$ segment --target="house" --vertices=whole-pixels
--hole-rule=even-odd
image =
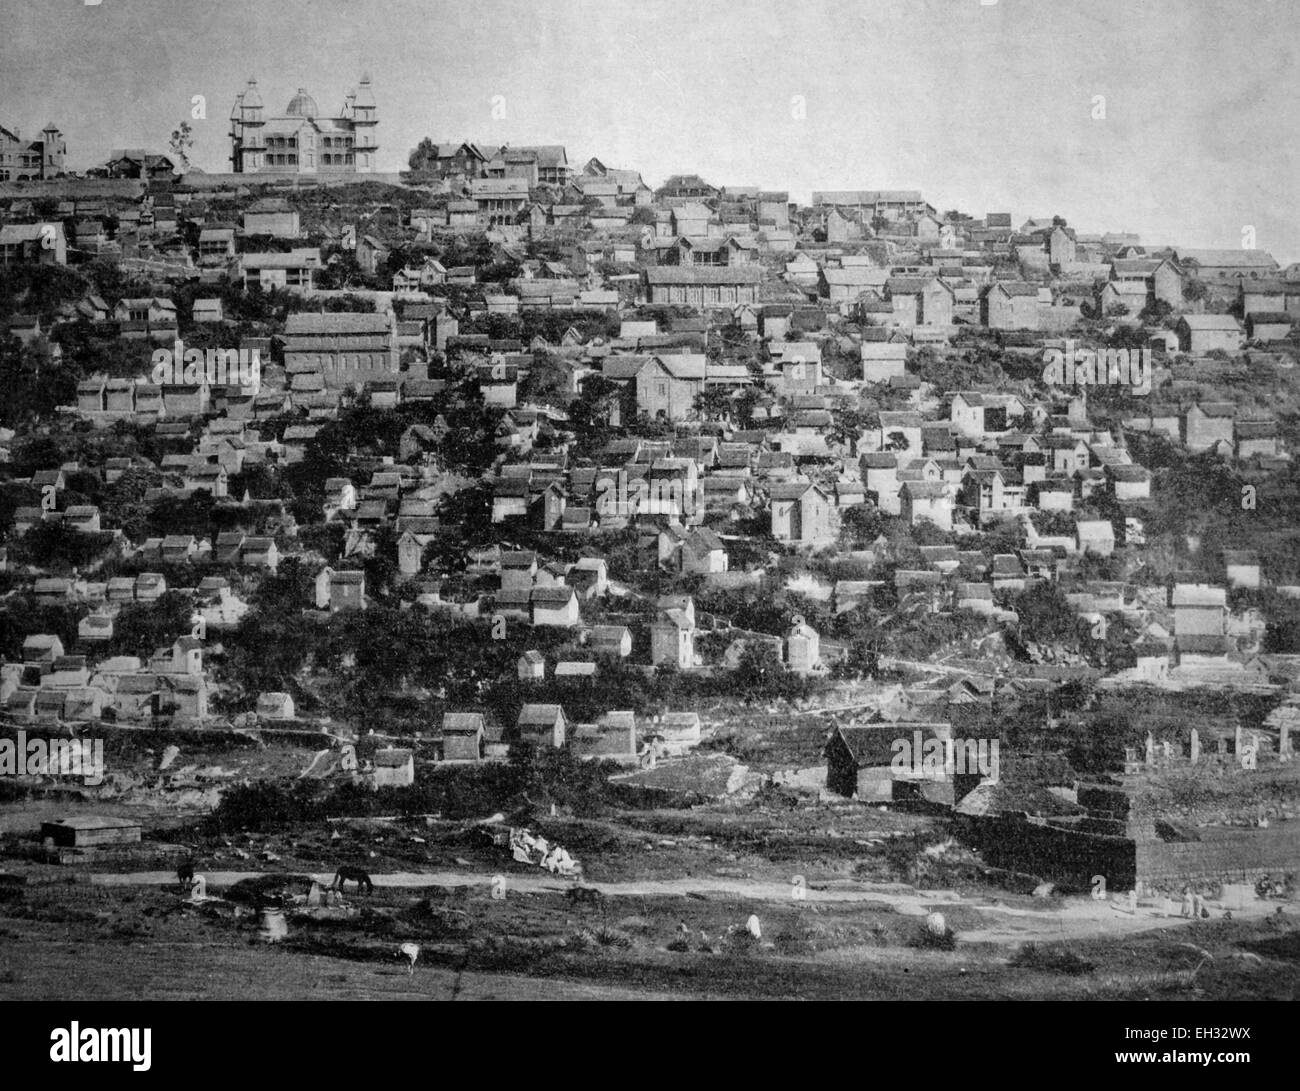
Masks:
[[[1230,588],[1242,588],[1259,589],[1261,582],[1260,562],[1258,555],[1251,551],[1227,550],[1223,554],[1227,580]]]
[[[540,652],[530,649],[520,656],[516,664],[518,678],[522,681],[531,681],[540,680],[545,677],[545,661]]]
[[[314,288],[316,273],[323,268],[320,248],[299,248],[285,252],[243,253],[239,259],[239,273],[245,291],[257,284],[263,291],[278,290],[310,290]]]
[[[396,320],[393,314],[337,313],[293,313],[287,317],[284,336],[284,367],[289,374],[314,373],[321,376],[325,388],[330,390],[359,385],[371,380],[397,378],[399,370],[399,355]]]
[[[685,606],[673,605],[661,610],[658,620],[650,625],[651,649],[651,663],[656,666],[667,664],[683,669],[690,669],[697,665],[694,642],[696,633],[693,601],[687,597]]]
[[[134,599],[138,602],[156,602],[167,590],[167,584],[165,578],[159,573],[140,573],[136,578],[134,584]]]
[[[532,588],[529,598],[532,624],[540,626],[555,626],[571,628],[580,624],[579,607],[577,597],[572,587],[563,584],[556,586],[540,586]]]
[[[381,266],[387,262],[391,250],[381,240],[370,234],[366,234],[357,239],[354,254],[359,268],[368,275],[374,276]]]
[[[276,570],[281,556],[273,537],[250,537],[245,539],[242,545],[240,560],[242,564],[246,566],[268,568],[273,574]]]
[[[224,312],[222,299],[218,297],[194,299],[192,309],[192,318],[195,323],[206,324],[220,323],[224,321]]]
[[[1039,313],[1038,286],[1034,283],[1015,281],[1000,281],[984,286],[979,295],[980,324],[991,329],[1014,330],[1020,329],[1037,330],[1039,326]]]
[[[1238,280],[1275,276],[1278,268],[1276,261],[1265,251],[1241,248],[1237,249],[1210,250],[1178,247],[1174,251],[1173,256],[1178,265],[1199,279],[1208,283],[1225,282],[1232,283],[1235,288]]]
[[[923,419],[919,413],[892,410],[879,412],[879,426],[877,446],[881,452],[907,452],[914,456],[919,456],[923,450]]]
[[[236,255],[235,229],[224,225],[213,224],[200,229],[197,249],[200,264],[206,266],[222,266]]]
[[[1009,553],[994,555],[990,572],[993,591],[1022,591],[1026,585],[1026,572],[1018,556]]]
[[[711,575],[728,572],[728,557],[720,537],[712,530],[705,527],[695,527],[685,533],[677,550],[678,569],[684,575]]]
[[[1225,443],[1231,450],[1234,440],[1235,406],[1228,402],[1199,402],[1189,407],[1184,416],[1184,443],[1193,453],[1206,450]]]
[[[1047,473],[1052,474],[1068,475],[1089,468],[1091,453],[1087,444],[1075,435],[1053,433],[1043,438],[1042,442],[1047,463]]]
[[[1222,351],[1230,354],[1238,352],[1244,344],[1245,334],[1239,321],[1231,315],[1190,314],[1181,316],[1174,330],[1178,335],[1180,351],[1196,354],[1206,354],[1213,351]]]
[[[256,714],[259,719],[277,721],[294,720],[296,715],[295,704],[291,695],[283,692],[264,692],[259,695],[256,705]]]
[[[1151,472],[1140,465],[1128,465],[1109,465],[1105,467],[1105,472],[1115,498],[1121,501],[1149,499],[1151,490]]]
[[[763,275],[761,269],[751,263],[728,266],[664,266],[647,268],[644,273],[648,299],[651,304],[679,304],[701,308],[731,308],[738,304],[758,302],[758,291]]]
[[[40,132],[40,140],[23,138],[19,129],[0,126],[0,178],[4,181],[52,180],[64,174],[66,155],[66,140],[58,127],[51,122]]]
[[[704,388],[706,373],[706,358],[703,354],[681,353],[647,357],[610,358],[605,364],[604,375],[614,381],[625,383],[625,389],[634,399],[633,415],[640,412],[653,420],[684,420],[695,415],[695,401]],[[622,406],[617,414],[620,419],[610,421],[616,424],[621,422],[623,411]]]
[[[36,634],[25,637],[22,646],[22,662],[26,665],[43,665],[52,667],[55,661],[63,658],[65,654],[62,643],[58,636],[50,634]]]
[[[633,643],[631,631],[625,625],[598,625],[593,627],[588,635],[587,646],[595,655],[625,658],[631,654]]]
[[[582,598],[601,598],[607,593],[609,584],[608,575],[608,564],[604,557],[581,557],[569,569],[564,578]]]
[[[1175,584],[1171,590],[1169,603],[1174,612],[1174,636],[1179,648],[1199,646],[1205,637],[1220,643],[1226,631],[1227,609],[1227,596],[1224,588],[1198,584]]]
[[[1183,273],[1171,260],[1164,258],[1154,258],[1136,257],[1132,258],[1116,258],[1111,263],[1110,279],[1119,282],[1136,282],[1142,285],[1146,299],[1162,302],[1177,310],[1184,306],[1183,288],[1185,278]]]
[[[959,391],[953,395],[949,416],[953,429],[962,436],[977,438],[1003,435],[1011,428],[1013,422],[1025,414],[1025,404],[1014,395],[987,394],[969,391]]]
[[[1104,557],[1110,556],[1115,550],[1115,539],[1113,526],[1109,520],[1077,520],[1076,525],[1076,548],[1081,555],[1090,553]]]
[[[442,724],[442,760],[447,761],[482,761],[486,752],[486,728],[483,714],[470,712],[444,712]]]
[[[700,716],[697,712],[669,712],[659,716],[646,728],[645,733],[655,745],[657,750],[665,756],[670,757],[683,755],[700,743],[702,735]]]
[[[177,326],[177,315],[175,303],[169,299],[154,297],[132,297],[120,299],[113,311],[113,319],[120,324],[139,324],[150,329],[170,329],[174,333]]]
[[[948,326],[952,324],[955,297],[952,287],[943,280],[935,277],[891,277],[885,283],[887,297],[893,307],[895,320],[902,326]]]
[[[786,264],[787,274],[798,283],[816,281],[822,294],[828,303],[844,306],[851,306],[862,299],[879,299],[881,292],[889,278],[887,270],[870,266],[827,267],[822,269],[812,262],[811,277],[807,276],[809,270],[804,262],[797,258]]]
[[[907,344],[903,342],[864,340],[860,346],[863,381],[870,383],[882,383],[904,375],[907,356]]]
[[[581,724],[576,727],[570,744],[578,757],[584,760],[614,761],[628,766],[639,764],[641,758],[634,713],[628,711],[612,711],[604,714],[596,724]]]
[[[947,773],[944,769],[951,746],[952,732],[950,723],[895,722],[836,727],[824,748],[827,765],[827,786],[830,791],[865,802],[888,802],[917,795],[923,787],[937,789],[943,802],[950,803],[979,782],[978,774]],[[938,781],[929,786],[913,772],[913,765],[922,761],[926,755],[932,755],[938,766]],[[912,761],[903,769],[894,769],[900,739],[912,752],[920,741],[921,754],[910,753]]]
[[[1123,317],[1135,323],[1144,310],[1148,307],[1151,297],[1146,283],[1142,281],[1118,280],[1110,280],[1103,284],[1097,294],[1097,307],[1100,314],[1109,317]]]
[[[6,267],[17,264],[52,264],[67,265],[67,240],[63,222],[56,221],[25,224],[11,223],[0,226],[0,266]]]
[[[317,609],[327,609],[334,612],[344,609],[364,609],[366,605],[365,586],[365,572],[360,570],[338,571],[325,567],[315,577],[315,604]]]
[[[517,722],[517,735],[521,743],[540,747],[563,747],[565,743],[567,723],[562,707],[554,704],[524,704],[520,711]]]
[[[1279,311],[1259,311],[1246,316],[1246,328],[1249,339],[1261,342],[1280,341],[1288,337],[1297,319],[1295,315]]]
[[[834,541],[838,530],[835,524],[835,507],[833,498],[823,487],[810,481],[804,480],[773,484],[769,490],[771,533],[777,540],[802,545],[825,545]]]
[[[531,591],[538,573],[537,555],[531,551],[503,551],[500,558],[500,587],[504,590],[518,590]]]
[[[40,828],[41,842],[51,844],[56,848],[91,849],[127,844],[137,844],[141,841],[142,827],[140,822],[133,819],[84,815],[74,817],[43,821]]]
[[[527,203],[529,196],[529,184],[527,178],[509,177],[488,177],[471,180],[469,197],[476,205],[479,223],[488,227],[512,226]]]
[[[414,751],[406,748],[382,748],[375,751],[373,758],[372,784],[375,789],[390,787],[407,787],[414,784]]]
[[[991,616],[995,611],[992,586],[984,583],[962,582],[957,585],[955,596],[955,605],[957,609],[973,613]]]
[[[298,238],[301,234],[300,219],[298,210],[286,201],[281,199],[268,198],[256,201],[245,209],[242,215],[242,223],[243,233],[247,236],[269,236],[281,238]]]
[[[1276,420],[1242,420],[1235,423],[1236,455],[1238,459],[1245,460],[1255,457],[1273,458],[1279,455],[1280,428]]]
[[[796,616],[785,638],[787,667],[791,672],[802,675],[811,674],[822,669],[820,654],[820,640],[818,632],[807,624],[802,617]]]
[[[114,626],[112,617],[98,614],[89,614],[78,623],[78,640],[90,643],[99,643],[111,640],[114,634]]]
[[[913,526],[922,521],[927,521],[946,531],[951,531],[953,526],[953,499],[947,485],[941,482],[905,481],[899,490],[900,516]]]

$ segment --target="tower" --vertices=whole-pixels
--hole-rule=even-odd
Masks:
[[[40,177],[44,179],[50,179],[63,174],[66,154],[66,143],[58,128],[50,121],[42,131],[42,159]]]
[[[349,95],[346,110],[352,121],[355,137],[354,151],[355,159],[355,168],[358,173],[368,173],[375,169],[377,158],[377,127],[376,104],[371,88],[371,82],[368,74],[363,74],[358,89]]]
[[[230,136],[232,144],[231,160],[233,172],[255,172],[261,169],[265,150],[263,104],[255,79],[250,78],[244,91],[237,96],[230,115]]]

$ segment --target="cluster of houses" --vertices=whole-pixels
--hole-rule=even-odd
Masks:
[[[1142,634],[1127,681],[1267,678],[1280,668],[1259,655],[1262,619],[1229,609],[1227,590],[1288,581],[1240,552],[1227,556],[1224,587],[1193,574],[1167,589],[1075,577],[1087,558],[1137,557],[1153,505],[1153,473],[1132,458],[1127,437],[1144,433],[1270,472],[1289,462],[1276,417],[1202,389],[1228,367],[1295,357],[1300,275],[1263,253],[1144,246],[1132,235],[1084,235],[1058,216],[1015,223],[1010,213],[940,215],[917,191],[820,191],[804,206],[784,193],[678,175],[652,190],[635,170],[569,162],[562,146],[422,144],[407,181],[418,199],[348,205],[331,221],[267,178],[225,187],[175,179],[147,152],[116,154],[111,179],[132,179],[134,189],[60,199],[56,216],[19,197],[0,212],[0,263],[76,264],[107,256],[154,291],[110,300],[94,292],[49,314],[13,314],[8,331],[24,343],[49,342],[62,324],[84,324],[148,351],[172,346],[197,328],[226,339],[231,365],[256,353],[260,367],[213,377],[211,349],[192,376],[86,375],[63,413],[92,427],[145,426],[165,455],[50,467],[13,482],[46,498],[13,510],[10,539],[51,521],[111,538],[124,556],[255,579],[300,554],[303,506],[233,491],[231,481],[257,467],[275,474],[308,458],[323,427],[360,399],[380,411],[433,402],[466,387],[499,415],[487,487],[498,546],[467,557],[469,581],[455,587],[430,565],[431,545],[457,529],[443,525],[446,420],[410,425],[387,454],[348,452],[345,471],[325,481],[316,525],[342,527],[341,556],[317,570],[303,610],[366,609],[365,563],[387,531],[396,538],[398,575],[420,603],[498,622],[564,631],[570,650],[548,659],[531,649],[516,664],[520,681],[598,675],[607,660],[688,671],[736,668],[746,648],[765,643],[794,674],[820,676],[844,651],[800,617],[779,633],[748,633],[677,592],[645,601],[611,574],[605,536],[634,532],[643,568],[722,589],[762,568],[752,549],[865,559],[889,575],[834,583],[826,593],[838,614],[857,609],[886,578],[911,602],[1005,620],[1000,594],[1070,577],[1070,603],[1084,621],[1123,619]],[[123,604],[155,601],[167,588],[160,573],[105,579],[26,572],[38,600],[84,607],[76,655],[48,635],[29,638],[21,661],[4,665],[3,703],[10,717],[34,720],[208,718],[201,640],[186,637],[148,659],[95,658]],[[472,711],[447,712],[440,737],[444,761],[476,761],[501,754],[511,738],[629,762],[676,755],[700,740],[698,715],[611,712],[595,724],[569,724],[560,705],[524,704],[511,731]],[[1084,387],[1056,387],[1033,378],[943,390],[929,369],[987,346],[1030,364],[1076,335],[1097,346],[1120,333],[1155,354],[1151,390],[1102,424]],[[128,542],[96,506],[65,499],[71,474],[93,472],[109,487],[135,469],[150,475],[145,504],[206,494],[221,508],[221,529]],[[865,511],[952,538],[1014,526],[1021,545],[1008,553],[926,544],[902,565],[886,539],[846,546],[845,531]],[[222,574],[195,579],[195,615],[215,628],[236,625],[247,608]],[[222,304],[234,290],[287,293],[289,315],[251,333]],[[593,447],[575,431],[570,409],[593,390],[607,391],[599,410],[610,437]],[[296,719],[291,696],[263,693],[255,715],[270,722]],[[322,278],[355,268],[360,278],[341,311]],[[961,684],[960,700],[987,700],[993,683],[976,676]],[[561,376],[561,392],[533,396],[541,367]],[[407,762],[398,752],[381,766],[399,779]],[[178,308],[176,282],[200,283]],[[531,549],[506,545],[526,528]]]
[[[24,640],[21,661],[0,665],[0,700],[10,722],[54,725],[66,722],[109,722],[149,724],[164,720],[185,724],[198,724],[208,719],[211,683],[204,673],[202,641],[192,636],[179,637],[171,646],[158,649],[145,661],[133,656],[108,657],[96,661],[86,654],[67,654],[59,637],[39,633]],[[89,640],[83,631],[80,640]]]
[[[665,713],[652,717],[639,717],[630,711],[608,711],[592,723],[571,722],[559,704],[524,703],[514,725],[502,725],[480,712],[449,711],[443,715],[440,732],[434,732],[434,754],[442,762],[477,762],[507,755],[511,743],[540,748],[566,748],[583,760],[612,761],[625,766],[652,765],[659,760],[680,757],[690,752],[702,739],[700,716],[694,712]]]

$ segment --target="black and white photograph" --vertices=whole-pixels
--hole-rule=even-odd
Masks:
[[[1250,1066],[1269,1002],[1300,1000],[1300,109],[1300,6],[1266,0],[737,0],[480,0],[0,0],[0,1002],[52,1002],[34,1057],[148,1070],[170,1032],[134,1013],[150,1002],[469,1001],[887,1001],[1096,1002],[1098,1069]]]

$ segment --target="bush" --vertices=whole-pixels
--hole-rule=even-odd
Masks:
[[[909,945],[909,946],[920,949],[947,951],[954,951],[957,945],[957,935],[949,928],[941,933],[933,932],[923,924]]]
[[[1031,942],[1021,947],[1011,959],[1009,965],[1018,968],[1049,971],[1074,975],[1088,973],[1095,969],[1094,964],[1071,952],[1046,948]]]

